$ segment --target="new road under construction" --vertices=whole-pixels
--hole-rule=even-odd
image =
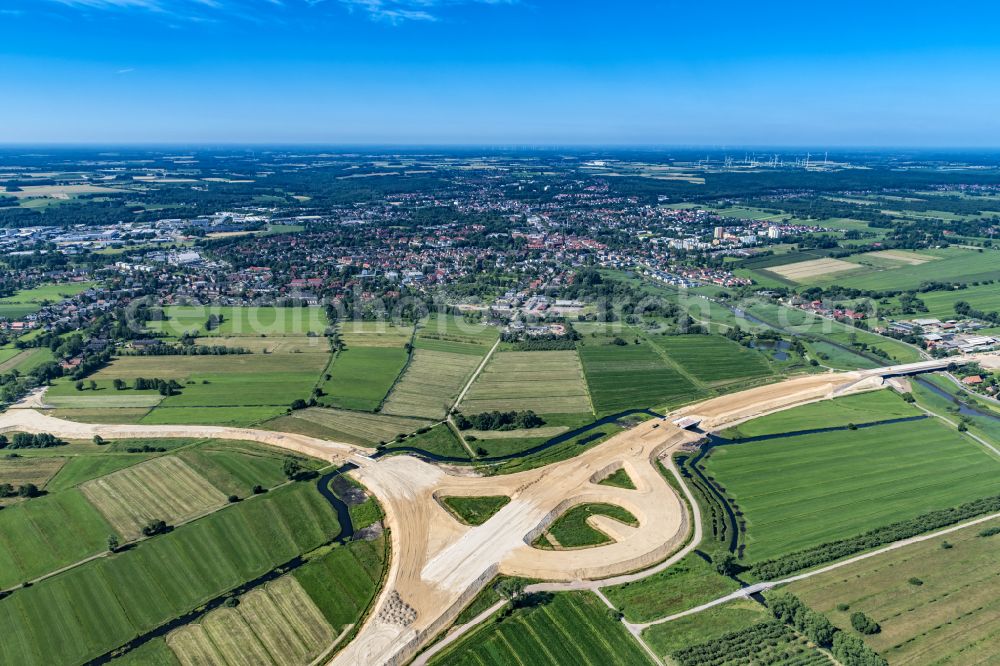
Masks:
[[[669,454],[700,441],[704,432],[714,432],[767,414],[834,397],[882,388],[890,377],[943,369],[949,362],[927,361],[905,366],[803,376],[690,405],[660,418],[652,418],[573,457],[541,468],[507,475],[473,476],[408,455],[394,455],[373,459],[364,448],[303,435],[242,428],[208,426],[106,425],[78,423],[46,416],[31,408],[11,409],[0,416],[0,432],[41,432],[77,439],[99,436],[105,439],[191,437],[255,441],[340,464],[353,463],[350,474],[380,500],[391,539],[391,562],[378,599],[354,639],[329,662],[338,665],[405,663],[443,632],[467,604],[499,574],[568,584],[657,570],[698,533],[697,514],[659,471],[660,463],[683,485]],[[610,543],[581,550],[541,550],[531,543],[568,509],[585,503],[605,503],[621,507],[637,518],[637,527],[601,515],[590,516],[587,522],[612,538]],[[505,496],[511,500],[479,526],[465,525],[442,504],[443,498]],[[627,489],[598,483],[623,468],[636,487]]]

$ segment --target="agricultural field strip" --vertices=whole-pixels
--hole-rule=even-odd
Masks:
[[[727,602],[742,598],[780,586],[787,585],[819,575],[914,544],[944,536],[1000,518],[1000,513],[994,513],[933,532],[897,541],[873,551],[854,556],[820,568],[779,580],[754,583],[734,592],[693,608],[645,623],[627,623],[632,629],[641,630],[654,625],[661,624],[701,612]]]
[[[323,408],[312,408],[295,412],[294,417],[311,422],[348,435],[371,441],[390,440],[400,433],[408,434],[420,428],[431,426],[434,422],[430,420],[407,417],[398,417],[385,414],[372,414],[361,412]]]
[[[197,624],[191,624],[171,632],[166,641],[181,663],[193,665],[206,662],[204,657],[209,657],[208,663],[293,665],[307,663],[321,653],[334,639],[333,630],[299,583],[291,576],[285,576],[244,595],[235,609],[221,608],[211,612]]]
[[[991,565],[996,548],[992,537],[982,537],[979,530],[964,530],[950,536],[945,549],[945,540],[929,540],[887,556],[858,563],[848,569],[793,584],[790,591],[820,612],[827,613],[833,623],[844,628],[850,627],[848,613],[837,608],[834,604],[848,602],[852,611],[863,611],[882,625],[880,632],[865,639],[873,648],[889,659],[905,660],[909,663],[934,663],[947,652],[961,655],[970,644],[982,641],[998,631],[996,590],[998,573]],[[987,523],[987,530],[998,528],[998,522]]]
[[[160,519],[170,524],[189,519],[226,503],[226,497],[180,458],[173,456],[162,456],[81,484],[81,490],[91,503],[98,508],[118,532],[130,539],[140,537],[142,527],[151,520]]]
[[[472,384],[466,396],[458,406],[468,413],[476,413],[494,410],[507,411],[517,411],[529,409],[538,413],[571,413],[592,411],[583,371],[577,352],[573,351],[497,352]]]
[[[386,414],[441,419],[445,417],[470,376],[480,364],[480,356],[418,349],[413,352],[411,361],[395,384],[384,402],[382,411]]]
[[[679,369],[695,380],[711,386],[754,378],[766,377],[773,374],[771,367],[762,354],[719,336],[688,335],[658,337],[647,337],[654,347],[662,350]]]
[[[83,571],[74,570],[21,593],[19,604],[0,600],[0,612],[19,629],[17,635],[31,639],[27,627],[46,605],[54,609],[74,609],[85,599],[98,604],[99,616],[77,615],[71,610],[60,610],[63,632],[52,635],[53,640],[29,645],[23,639],[8,645],[0,642],[0,656],[12,650],[15,655],[29,650],[44,663],[54,663],[41,655],[53,652],[65,656],[61,661],[81,662],[123,644],[137,634],[149,631],[244,581],[260,575],[295,556],[323,544],[338,526],[331,507],[304,483],[231,506],[233,511],[222,511],[163,536],[146,541],[116,557],[97,556]],[[72,659],[64,658],[72,651]]]
[[[694,376],[666,351],[663,347],[652,342],[651,337],[645,332],[634,327],[630,327],[636,335],[641,335],[644,340],[646,340],[652,350],[668,367],[676,372],[700,390],[710,392],[706,383]]]
[[[30,483],[34,484],[39,487],[44,487],[49,480],[54,477],[67,461],[67,457],[25,457],[9,459],[0,459],[0,483],[8,483],[15,487]]]

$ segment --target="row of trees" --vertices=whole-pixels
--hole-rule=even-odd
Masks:
[[[456,426],[461,430],[466,430],[470,429],[498,431],[535,428],[544,425],[545,421],[532,410],[514,411],[503,412],[496,410],[467,416],[457,412],[454,417]]]
[[[887,661],[871,649],[858,637],[844,632],[837,628],[823,615],[807,607],[801,600],[789,593],[781,593],[768,597],[768,605],[776,618],[791,626],[822,647],[831,649],[836,659],[844,666],[887,666]],[[862,613],[854,613],[852,617],[852,626],[863,633],[876,633],[878,625]]]
[[[127,355],[140,356],[199,355],[240,355],[253,353],[248,349],[243,347],[231,347],[223,345],[182,345],[156,344],[130,351]]]
[[[38,433],[36,434],[19,432],[13,434],[9,440],[6,435],[0,435],[0,449],[28,449],[47,448],[64,445],[66,442],[48,433]]]
[[[25,498],[39,497],[42,493],[35,484],[29,483],[21,485],[16,488],[11,484],[3,482],[0,486],[0,498],[20,497]]]

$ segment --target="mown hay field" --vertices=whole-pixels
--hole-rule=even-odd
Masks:
[[[647,341],[637,345],[630,342],[622,346],[588,340],[579,351],[594,408],[598,414],[608,414],[630,409],[683,404],[704,396],[705,392],[699,389],[680,373],[669,367]]]
[[[51,456],[39,457],[0,458],[0,484],[8,484],[17,487],[27,484],[33,484],[40,488],[44,488],[51,478],[56,475],[67,461],[64,457]]]
[[[716,447],[704,463],[707,472],[735,499],[747,522],[746,556],[752,563],[833,540],[854,536],[873,528],[995,494],[1000,462],[986,453],[979,444],[932,418],[919,421],[878,426],[851,431],[838,431]]]
[[[546,603],[519,611],[500,622],[487,622],[449,649],[432,659],[430,663],[436,666],[476,664],[547,664],[555,666],[626,664],[637,666],[652,664],[651,660],[622,624],[611,619],[604,606],[595,595],[588,593],[559,593]]]
[[[102,557],[45,580],[0,600],[0,626],[5,627],[5,640],[0,642],[0,663],[47,664],[85,662],[264,573],[302,553],[322,545],[339,531],[335,512],[310,483],[297,483],[231,506],[110,557]],[[99,530],[102,551],[109,528]],[[70,532],[62,522],[59,529]]]
[[[813,608],[827,615],[834,624],[850,632],[850,614],[861,611],[879,623],[882,631],[862,638],[891,663],[922,665],[991,663],[996,657],[997,636],[1000,631],[1000,585],[996,568],[997,536],[979,536],[983,529],[1000,527],[1000,519],[985,523],[862,561],[791,585],[788,589]],[[848,610],[839,610],[839,604],[847,604]]]
[[[809,282],[818,277],[823,277],[833,274],[859,270],[858,264],[831,258],[822,258],[760,269],[775,274],[787,280],[800,283]]]
[[[686,372],[697,379],[713,386],[723,385],[733,382],[770,376],[772,371],[764,356],[755,350],[749,349],[720,336],[710,335],[679,335],[651,337],[652,342],[667,352],[668,356]]]
[[[143,526],[153,520],[163,520],[169,525],[189,519],[226,503],[226,497],[177,456],[164,456],[141,463],[82,484],[80,489],[88,499],[105,517],[118,533],[130,539],[139,538]]]
[[[187,666],[218,663],[293,666],[307,664],[318,656],[332,643],[335,636],[322,614],[293,576],[285,576],[241,596],[236,608],[221,608],[211,612],[200,621],[171,632],[166,640],[181,664]]]
[[[539,414],[554,413],[579,413],[592,411],[586,384],[579,358],[575,350],[565,351],[510,352],[496,352],[477,378],[460,406],[463,412],[472,414],[496,410],[503,411],[531,410]]]
[[[380,414],[370,414],[352,411],[322,408],[309,408],[278,419],[268,424],[269,428],[299,432],[329,439],[367,446],[375,446],[381,441],[390,441],[399,434],[408,434],[431,424],[429,420]]]
[[[416,349],[408,366],[389,394],[382,408],[383,413],[405,416],[413,416],[436,419],[443,418],[463,387],[480,363],[482,357],[465,354]],[[483,348],[484,356],[487,350]]]

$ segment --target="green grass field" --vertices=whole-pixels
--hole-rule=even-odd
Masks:
[[[460,406],[463,413],[472,414],[496,410],[503,411],[531,410],[539,414],[556,413],[581,413],[592,412],[586,384],[577,351],[571,351],[496,352],[473,384]]]
[[[377,592],[381,581],[383,570],[387,563],[387,547],[385,536],[381,536],[373,541],[354,541],[344,546],[338,546],[312,560],[292,573],[330,624],[339,630],[348,624],[357,623]]]
[[[69,297],[79,294],[94,286],[95,282],[72,282],[70,283],[49,283],[33,288],[19,291],[11,296],[0,299],[0,305],[10,303],[21,304],[49,302],[57,302]]]
[[[678,336],[658,336],[650,338],[651,342],[666,351],[670,358],[685,371],[699,380],[713,386],[719,386],[738,381],[766,377],[773,373],[764,356],[759,352],[744,347],[723,337],[710,335],[682,335]]]
[[[646,622],[692,608],[739,589],[739,583],[717,573],[712,565],[693,552],[663,571],[631,583],[602,588],[602,592],[622,611],[627,619],[634,622]]]
[[[489,326],[479,323],[468,322],[461,317],[434,313],[420,323],[416,337],[418,343],[434,341],[445,342],[453,342],[483,346],[491,346],[499,336],[499,330],[495,327]]]
[[[389,394],[383,406],[383,412],[394,415],[440,419],[444,416],[488,350],[485,346],[480,346],[481,355],[428,350],[417,348],[408,366]]]
[[[851,423],[860,424],[911,416],[921,415],[920,410],[904,401],[894,390],[879,390],[810,404],[768,415],[739,425],[720,433],[727,438],[734,439],[830,427],[845,426]]]
[[[996,568],[997,537],[982,537],[978,534],[985,528],[1000,525],[999,519],[853,564],[791,585],[787,589],[813,608],[827,615],[833,623],[850,632],[850,615],[861,610],[881,625],[880,633],[863,637],[866,642],[890,662],[919,665],[992,663],[996,657],[997,637],[1000,633],[1000,583]],[[838,610],[839,604],[848,604],[848,611]],[[919,579],[920,585],[910,583],[910,579]],[[946,541],[951,547],[941,547]]]
[[[506,496],[495,496],[465,497],[456,496],[442,498],[441,501],[449,511],[455,515],[462,522],[469,525],[480,525],[484,523],[504,506],[510,502],[510,498]]]
[[[462,445],[450,427],[443,423],[433,427],[427,432],[410,437],[400,442],[390,442],[388,446],[390,450],[401,447],[414,447],[438,455],[459,458],[468,458],[468,452]]]
[[[966,301],[975,309],[987,312],[995,312],[1000,311],[1000,286],[993,284],[988,285],[972,286],[965,289],[920,293],[916,295],[928,308],[928,312],[915,314],[911,317],[918,318],[937,318],[944,320],[957,318],[954,308],[954,304],[959,301]]]
[[[248,496],[256,484],[269,489],[286,481],[283,470],[283,464],[289,453],[285,451],[244,441],[210,440],[196,446],[187,448],[177,453],[191,468],[226,495]],[[302,464],[307,467],[318,467],[322,462],[303,459]]]
[[[608,414],[634,408],[659,407],[665,405],[675,406],[706,396],[703,392],[678,372],[668,366],[647,341],[637,345],[630,342],[623,346],[604,344],[602,338],[592,339],[588,338],[579,351],[594,408],[598,414]]]
[[[642,636],[659,655],[668,655],[679,650],[714,640],[728,633],[744,629],[772,618],[762,605],[752,600],[737,600],[707,610],[697,614],[650,627],[643,631]]]
[[[0,642],[0,663],[38,664],[79,663],[93,658],[232,588],[263,573],[301,553],[320,546],[339,531],[335,513],[310,484],[301,483],[244,501],[110,557],[100,558],[0,599],[0,622],[8,639]],[[100,531],[102,543],[108,530]]]
[[[8,588],[98,553],[105,549],[107,536],[115,532],[112,527],[78,490],[71,489],[64,492],[34,499],[3,509],[0,513],[0,589]]]
[[[543,547],[553,547],[566,549],[587,547],[610,543],[613,539],[601,531],[589,525],[587,519],[591,516],[599,515],[608,517],[630,526],[637,527],[639,522],[630,512],[616,505],[600,503],[589,503],[572,507],[556,519],[546,531],[541,543]]]
[[[598,483],[598,484],[627,489],[635,489],[634,483],[624,468],[620,468],[609,475]]]
[[[31,303],[0,303],[0,318],[15,321],[22,320],[25,316],[33,314],[41,309],[41,304]]]
[[[167,319],[147,322],[149,330],[172,336],[180,336],[186,332],[193,332],[200,336],[246,337],[275,336],[304,336],[310,333],[321,335],[329,325],[322,308],[316,307],[220,306],[170,306],[162,309]],[[211,330],[207,330],[206,325],[211,315],[222,316],[223,322]]]
[[[339,352],[327,373],[332,378],[324,381],[321,387],[325,394],[318,399],[322,405],[365,411],[374,411],[379,407],[409,359],[407,351],[401,347],[385,346],[364,347],[353,346]]]
[[[46,489],[52,492],[66,489],[87,481],[131,466],[143,461],[156,454],[107,453],[99,455],[80,455],[69,458],[56,476],[51,480]]]
[[[565,593],[555,595],[550,602],[519,611],[499,622],[487,622],[430,662],[436,666],[476,664],[480,666],[507,666],[513,664],[546,664],[554,666],[568,666],[622,664],[641,666],[652,664],[651,660],[621,624],[610,619],[603,604],[594,595],[587,593]]]
[[[1000,462],[986,453],[978,444],[932,418],[921,421],[717,447],[704,462],[705,468],[738,504],[748,524],[746,556],[752,563],[836,539],[853,536],[879,526],[996,493],[996,476],[1000,468]]]
[[[12,349],[6,349],[2,350],[3,354],[1,358],[5,359],[0,364],[0,373],[8,373],[16,369],[23,374],[29,373],[41,364],[47,362],[54,360],[54,355],[47,347],[41,348],[30,348],[22,350]]]
[[[105,410],[108,422],[116,422],[114,411],[121,408],[127,418],[135,408],[153,409],[139,418],[145,423],[213,423],[221,425],[246,425],[279,415],[296,398],[308,399],[327,363],[327,353],[290,353],[211,356],[128,356],[119,358],[92,376],[99,390],[76,391],[72,382],[65,380],[57,381],[49,392],[62,414],[71,417],[78,408],[80,413]],[[112,387],[113,379],[123,379],[130,388],[136,377],[170,379],[176,380],[182,387],[179,394],[162,399],[154,392],[129,389],[118,391]]]

